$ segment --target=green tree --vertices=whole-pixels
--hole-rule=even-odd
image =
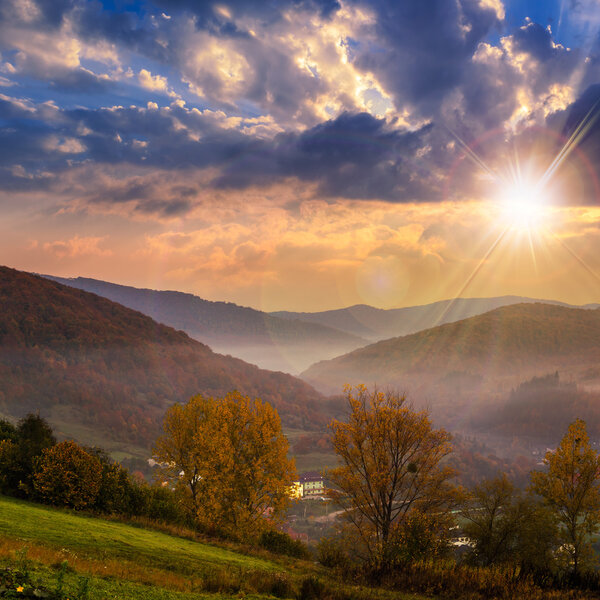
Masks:
[[[175,405],[167,411],[164,421],[164,434],[155,445],[155,457],[164,476],[177,487],[185,490],[191,508],[199,524],[204,528],[215,529],[236,537],[254,537],[282,517],[289,502],[288,489],[295,476],[294,462],[287,458],[288,444],[282,432],[278,414],[270,404],[233,392],[222,398],[213,399],[196,396],[183,406]]]
[[[348,422],[333,421],[331,427],[333,434],[333,447],[342,464],[327,473],[335,488],[329,493],[344,510],[344,516],[361,539],[367,558],[374,567],[385,569],[391,567],[395,560],[421,558],[427,547],[433,549],[448,530],[451,519],[450,511],[460,497],[458,491],[449,481],[456,473],[440,462],[451,453],[450,435],[443,430],[433,430],[427,411],[417,412],[407,405],[404,397],[394,393],[370,392],[363,386],[346,389],[350,413]],[[426,540],[426,546],[413,545],[418,539]]]
[[[16,441],[17,437],[17,428],[9,421],[4,419],[0,419],[0,441],[5,440]]]
[[[86,452],[97,459],[101,466],[101,480],[98,493],[94,501],[93,508],[101,512],[106,513],[133,515],[141,510],[135,501],[136,495],[134,489],[135,485],[129,473],[122,465],[115,461],[101,448],[94,447],[92,448],[85,448]]]
[[[91,507],[96,499],[102,482],[102,467],[100,461],[74,442],[70,441],[65,441],[43,451],[33,477],[33,485],[38,496],[44,501],[51,504],[79,509]]]
[[[5,428],[10,434],[0,442],[0,488],[4,493],[24,497],[29,497],[33,493],[32,479],[35,463],[45,449],[49,448],[56,443],[56,439],[49,424],[40,415],[28,414],[17,425],[16,432],[12,432],[9,428]]]
[[[600,457],[591,447],[584,420],[576,419],[569,427],[557,449],[546,453],[545,462],[548,468],[547,472],[534,471],[531,475],[531,487],[534,492],[540,495],[554,512],[561,526],[562,550],[567,554],[567,565],[575,575],[589,567],[593,559],[593,551],[590,537],[597,532],[600,521]]]

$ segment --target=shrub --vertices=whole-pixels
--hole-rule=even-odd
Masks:
[[[302,558],[307,559],[311,556],[307,546],[300,541],[292,539],[288,534],[274,530],[269,530],[262,533],[259,539],[259,545],[269,551],[281,555],[285,555],[297,558]]]
[[[239,591],[239,583],[228,571],[222,570],[215,570],[207,573],[203,578],[203,582],[202,586],[203,590],[212,593],[218,593],[223,592],[234,593]]]
[[[275,573],[273,577],[270,592],[273,595],[278,598],[289,598],[293,596],[293,590],[291,582],[287,574],[283,573]]]
[[[32,481],[36,464],[43,451],[53,446],[56,442],[52,430],[46,421],[37,415],[29,414],[19,422],[16,429],[3,422],[0,446],[0,488],[2,492],[14,496],[26,498],[31,497],[34,491]]]
[[[309,576],[302,580],[300,591],[299,600],[319,600],[324,597],[325,591],[325,586],[316,576]]]
[[[176,495],[170,488],[157,485],[150,485],[142,483],[136,485],[137,493],[141,495],[142,503],[138,514],[153,520],[171,523],[188,524],[189,520],[188,516],[178,503]]]
[[[136,496],[133,489],[135,485],[126,469],[125,469],[118,463],[113,461],[105,451],[97,447],[86,449],[87,452],[98,459],[102,466],[101,481],[99,492],[94,503],[94,509],[103,513],[114,514],[131,515],[139,513],[139,504],[135,502]]]
[[[349,561],[342,544],[340,541],[332,538],[321,538],[317,546],[317,559],[319,563],[328,568],[338,568],[343,569],[348,567]]]

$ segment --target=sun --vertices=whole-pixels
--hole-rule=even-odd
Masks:
[[[541,224],[546,210],[546,206],[544,196],[538,186],[534,184],[526,182],[519,182],[502,189],[499,200],[499,205],[503,220],[510,226],[519,229],[532,229],[537,227]]]

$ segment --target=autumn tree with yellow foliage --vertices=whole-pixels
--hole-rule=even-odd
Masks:
[[[205,398],[200,395],[191,398],[185,405],[175,404],[168,409],[163,420],[164,435],[155,442],[154,457],[159,463],[160,477],[173,482],[179,492],[186,509],[189,513],[195,515],[199,508],[199,493],[202,481],[200,474],[201,465],[211,450],[211,435],[210,426],[214,419],[213,415],[215,403],[211,398]]]
[[[568,566],[573,573],[577,575],[588,566],[593,558],[593,551],[590,538],[598,530],[600,523],[600,456],[591,447],[584,420],[578,419],[572,423],[556,450],[547,452],[544,459],[548,467],[547,472],[534,471],[531,476],[532,489],[543,498],[555,513],[561,526],[562,551],[568,556]]]
[[[433,430],[428,413],[416,411],[406,403],[405,397],[394,393],[370,392],[363,385],[354,389],[346,388],[350,413],[348,422],[334,421],[331,425],[334,449],[342,464],[327,473],[335,487],[330,492],[336,502],[344,508],[344,515],[366,552],[366,558],[374,568],[385,570],[398,561],[404,561],[438,554],[445,544],[452,519],[450,512],[460,499],[460,493],[449,481],[456,474],[450,467],[441,465],[442,461],[452,451],[450,434],[443,430]]]
[[[200,395],[192,398],[184,405],[175,405],[166,412],[163,425],[165,434],[157,440],[154,454],[163,476],[173,483],[187,501],[187,506],[201,527],[241,538],[253,537],[279,520],[289,503],[289,488],[295,477],[294,461],[287,458],[288,442],[281,430],[281,424],[277,412],[270,404],[233,392],[222,398],[206,398]]]

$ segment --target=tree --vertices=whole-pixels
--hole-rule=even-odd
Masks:
[[[513,556],[516,533],[519,523],[520,515],[512,509],[514,500],[517,490],[503,473],[502,476],[489,480],[485,480],[474,488],[468,498],[462,511],[462,515],[466,522],[463,526],[463,531],[473,544],[469,557],[470,562],[483,566],[488,566],[502,562]]]
[[[77,510],[92,506],[98,494],[102,481],[102,466],[99,460],[85,451],[81,446],[71,441],[65,441],[43,451],[42,455],[38,462],[33,478],[33,484],[36,492],[42,500],[51,504],[71,507]]]
[[[455,474],[452,469],[439,463],[451,453],[450,435],[443,430],[433,430],[427,411],[417,412],[406,404],[405,397],[394,393],[370,392],[362,385],[353,391],[351,387],[346,390],[350,413],[348,422],[333,421],[331,425],[334,450],[342,462],[341,466],[328,472],[328,477],[337,489],[331,490],[332,497],[345,511],[345,517],[358,534],[373,566],[384,569],[391,567],[398,556],[409,559],[420,557],[422,548],[414,555],[408,543],[424,538],[431,548],[431,531],[443,537],[449,528],[450,509],[455,505],[459,495],[449,481]]]
[[[4,419],[0,419],[0,441],[4,440],[8,440],[14,442],[17,438],[17,428],[9,421]]]
[[[94,509],[104,513],[109,513],[130,515],[140,512],[140,507],[135,505],[136,493],[134,489],[135,483],[127,470],[120,464],[112,459],[103,449],[97,447],[85,448],[87,453],[98,460],[101,466],[101,482],[93,505]]]
[[[185,405],[175,404],[168,409],[163,420],[164,435],[156,441],[154,451],[155,458],[159,463],[159,474],[174,483],[184,501],[184,505],[191,514],[196,515],[199,509],[199,492],[202,482],[200,472],[212,450],[212,441],[214,433],[211,429],[216,419],[214,399],[199,395],[191,398]]]
[[[531,496],[525,496],[503,475],[483,481],[473,489],[466,500],[461,514],[465,522],[461,529],[473,544],[467,556],[469,562],[479,566],[508,563],[520,568],[522,573],[533,571],[550,570],[553,565],[555,552],[558,546],[557,535],[557,523],[552,513]]]
[[[545,458],[548,468],[547,472],[534,471],[531,475],[531,486],[534,492],[540,495],[554,512],[561,526],[562,549],[567,553],[569,569],[576,575],[586,568],[593,556],[590,536],[597,531],[600,520],[600,459],[597,453],[591,448],[584,420],[578,419],[569,425],[567,432],[556,450],[547,452]]]
[[[195,396],[185,406],[175,405],[167,411],[163,424],[165,433],[156,443],[155,456],[161,472],[181,490],[185,489],[188,503],[199,524],[203,527],[238,537],[254,537],[282,515],[289,502],[288,490],[295,476],[294,462],[287,458],[288,444],[281,431],[280,420],[274,407],[258,399],[253,400],[234,391],[223,398],[214,399]]]
[[[56,443],[56,439],[49,424],[40,416],[30,413],[20,420],[15,432],[5,427],[8,434],[0,443],[0,488],[3,492],[23,497],[29,497],[33,491],[31,478],[33,474],[35,463],[43,451]]]

